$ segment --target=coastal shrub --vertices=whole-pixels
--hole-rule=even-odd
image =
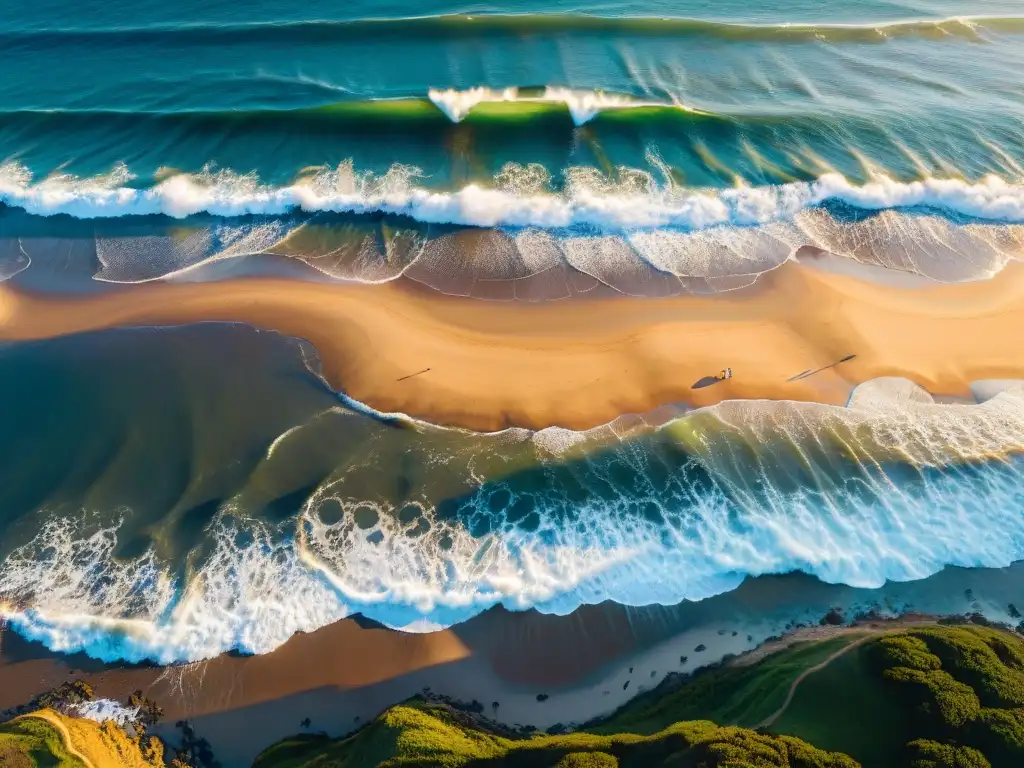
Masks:
[[[576,752],[568,754],[564,757],[556,764],[555,768],[615,768],[619,765],[618,761],[614,756],[604,752]]]
[[[894,685],[894,690],[917,714],[919,735],[944,741],[954,741],[981,753],[996,768],[1019,768],[1024,762],[1024,641],[1006,631],[971,625],[916,628],[872,641],[871,658],[882,671],[883,678]],[[925,767],[938,758],[925,755],[920,757]]]
[[[991,768],[989,761],[978,751],[973,748],[939,743],[926,740],[916,740],[908,743],[908,759],[910,768]]]
[[[897,634],[884,636],[872,642],[868,649],[874,652],[869,655],[883,671],[892,667],[900,667],[918,670],[925,672],[941,668],[941,660],[929,651],[927,644],[920,638],[907,634]]]
[[[720,728],[711,738],[696,745],[690,762],[680,763],[685,765],[704,766],[711,768],[730,768],[742,766],[754,766],[761,768],[859,768],[859,764],[847,755],[825,752],[793,737],[764,734],[747,729],[733,728]]]
[[[489,730],[495,724],[460,713],[443,704],[415,701],[389,709],[368,727],[347,739],[315,744],[304,750],[299,742],[291,740],[286,749],[270,748],[258,759],[254,768],[311,768],[328,765],[343,768],[390,768],[478,766],[501,766],[505,768],[612,768],[649,768],[660,765],[693,768],[859,768],[849,756],[821,751],[795,738],[765,734],[737,727],[723,727],[707,721],[681,722],[648,736],[626,733],[604,735],[586,732],[507,739]]]
[[[971,740],[996,765],[1024,765],[1024,709],[1017,708],[1008,710],[992,709],[983,709],[973,730]]]
[[[887,679],[913,689],[912,697],[916,700],[916,707],[922,717],[923,724],[940,732],[952,733],[973,721],[980,714],[981,706],[977,696],[970,686],[959,682],[943,670],[924,671],[903,667],[895,667],[885,671],[884,675]]]
[[[916,635],[925,642],[932,653],[940,659],[943,668],[957,679],[971,686],[984,706],[1004,708],[1024,706],[1024,654],[1019,642],[1010,643],[1010,636],[995,630],[973,627],[964,627],[955,632],[931,630],[917,630]]]

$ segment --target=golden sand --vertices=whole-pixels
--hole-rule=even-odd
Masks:
[[[529,304],[478,301],[416,290],[401,282],[375,286],[251,278],[210,283],[129,285],[100,295],[68,298],[31,295],[0,285],[0,339],[35,339],[115,326],[179,324],[200,321],[236,321],[310,340],[320,352],[326,377],[335,388],[377,409],[480,430],[496,430],[507,426],[588,428],[623,414],[645,412],[670,401],[702,406],[730,398],[763,398],[844,403],[854,385],[877,376],[906,376],[935,394],[964,395],[973,379],[1024,377],[1024,348],[1017,329],[1024,327],[1024,265],[1013,263],[990,281],[911,288],[890,287],[790,262],[758,280],[754,287],[725,294],[654,299],[615,297]],[[729,366],[733,378],[698,390],[692,384]],[[827,365],[849,355],[856,358],[799,381],[787,381],[802,371]]]

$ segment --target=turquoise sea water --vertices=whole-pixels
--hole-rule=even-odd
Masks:
[[[828,166],[854,180],[864,180],[869,165],[904,180],[955,172],[972,181],[992,172],[1015,175],[1020,146],[1021,96],[1017,74],[1024,63],[1024,21],[1019,2],[747,2],[517,3],[501,5],[256,2],[241,10],[229,3],[108,3],[99,9],[53,0],[14,8],[0,19],[0,65],[9,75],[0,86],[0,157],[15,160],[38,177],[57,171],[89,178],[124,163],[134,175],[133,185],[148,186],[163,168],[197,173],[207,166],[257,175],[263,183],[284,186],[309,167],[334,167],[349,159],[357,171],[382,173],[397,163],[419,168],[424,186],[452,188],[473,180],[488,182],[507,162],[544,164],[557,188],[571,166],[650,168],[649,154],[660,156],[675,179],[691,186],[731,186],[737,175],[752,184],[814,179]],[[649,106],[636,111],[578,108],[575,122],[561,100],[551,109],[480,104],[457,124],[429,100],[430,91],[481,89],[519,89],[521,98],[543,95],[546,87],[571,90],[578,101],[597,90]]]
[[[42,0],[3,9],[0,25],[0,278],[37,291],[78,291],[165,278],[200,280],[272,269],[303,279],[383,281],[405,276],[447,292],[494,299],[557,300],[602,283],[620,292],[650,296],[741,288],[809,244],[849,259],[944,280],[983,280],[1024,252],[1024,9],[1019,2],[696,2],[456,4],[118,1],[98,5]],[[396,627],[425,628],[460,621],[495,603],[566,613],[584,602],[673,603],[731,590],[747,575],[798,570],[857,587],[923,577],[949,564],[999,567],[1024,557],[1020,451],[1024,444],[1024,398],[1014,385],[991,385],[975,404],[939,404],[904,381],[868,382],[847,408],[740,402],[686,415],[676,406],[586,432],[511,430],[487,436],[372,413],[325,387],[308,346],[240,328],[213,327],[115,332],[0,348],[0,608],[16,629],[55,647],[111,658],[189,660],[235,648],[256,653],[357,610]]]
[[[315,355],[308,345],[241,326],[208,324],[177,329],[118,330],[0,348],[0,500],[0,592],[5,617],[16,630],[59,650],[83,650],[101,658],[171,662],[209,657],[228,650],[269,652],[297,631],[309,631],[356,612],[394,627],[417,631],[458,623],[497,603],[564,614],[584,603],[673,604],[728,592],[752,575],[801,571],[826,581],[864,588],[927,577],[947,565],[1004,567],[1024,554],[1024,466],[1014,453],[1024,441],[1024,389],[1007,390],[978,405],[941,405],[913,387],[871,384],[860,388],[849,408],[790,403],[736,402],[688,414],[671,408],[582,433],[556,429],[478,434],[374,414],[330,391],[316,375]]]
[[[397,274],[444,227],[495,227],[540,235],[516,241],[512,258],[471,259],[488,279],[519,277],[558,262],[620,288],[611,272],[658,270],[680,278],[751,274],[744,264],[708,270],[709,253],[753,250],[773,265],[804,244],[949,280],[985,276],[1020,252],[1018,224],[1024,219],[1021,70],[1024,60],[1024,17],[1017,2],[821,3],[688,2],[494,6],[256,3],[241,12],[230,5],[109,4],[96,11],[57,1],[17,8],[0,19],[0,67],[10,75],[0,85],[0,202],[33,216],[202,218],[194,229],[210,232],[210,215],[236,233],[230,254],[272,251],[323,262],[332,245],[291,236],[312,217],[317,227],[374,226],[388,216],[387,230],[407,233],[398,257],[377,233],[378,251],[325,270],[333,276],[374,281]],[[224,237],[212,234],[213,247],[176,246],[158,254],[121,251],[113,280],[130,282],[167,275],[224,254]],[[610,236],[616,256],[581,265],[574,237]],[[0,236],[18,237],[21,226],[2,217]],[[941,257],[904,255],[924,243]],[[419,271],[439,273],[427,258]]]

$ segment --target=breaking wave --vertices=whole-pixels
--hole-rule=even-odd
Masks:
[[[993,175],[975,183],[954,179],[929,178],[905,183],[880,175],[860,186],[833,172],[812,181],[769,186],[703,190],[675,185],[669,176],[662,185],[642,170],[626,174],[626,183],[614,184],[593,168],[568,169],[564,190],[557,193],[541,189],[490,188],[472,184],[453,191],[433,190],[416,184],[420,171],[397,165],[384,175],[355,173],[350,162],[283,187],[264,186],[255,175],[241,175],[228,171],[173,175],[145,189],[127,185],[132,175],[124,165],[101,177],[83,178],[57,174],[35,182],[28,170],[14,162],[0,166],[0,202],[42,217],[63,214],[79,218],[163,215],[178,219],[202,213],[225,217],[286,214],[294,211],[402,215],[424,223],[488,227],[587,228],[609,230],[672,228],[696,230],[725,225],[752,226],[790,219],[803,210],[831,202],[871,211],[899,208],[929,208],[988,221],[1024,222],[1024,186]]]
[[[528,116],[531,112],[549,105],[564,105],[576,127],[584,125],[602,113],[610,111],[633,110],[676,110],[695,115],[707,115],[711,114],[682,104],[640,99],[627,95],[594,90],[582,90],[556,86],[548,86],[538,92],[513,87],[501,89],[495,89],[482,86],[465,90],[445,89],[429,89],[428,98],[454,123],[460,122],[481,105],[489,106],[493,109],[495,105],[512,105],[512,116]],[[501,109],[499,113],[509,114],[509,109]]]
[[[926,577],[947,565],[1002,567],[1024,557],[1023,483],[1024,391],[1012,381],[976,384],[980,405],[942,405],[905,380],[877,380],[859,387],[847,408],[791,403],[732,402],[670,420],[662,426],[618,433],[611,426],[569,436],[516,430],[467,438],[475,451],[532,445],[538,469],[490,481],[479,479],[467,494],[436,504],[409,504],[400,508],[351,497],[346,474],[321,483],[283,534],[225,507],[209,529],[209,555],[187,576],[175,572],[150,552],[130,560],[116,560],[117,525],[88,532],[85,520],[55,519],[31,542],[9,555],[0,568],[4,617],[19,632],[60,651],[83,651],[102,659],[185,661],[206,658],[231,649],[267,653],[298,631],[310,631],[357,611],[393,627],[452,625],[496,604],[564,614],[583,604],[611,600],[633,605],[698,600],[734,589],[746,576],[800,570],[831,582],[867,587]]]
[[[1024,187],[992,176],[974,185],[960,180],[895,181],[882,177],[861,186],[835,175],[789,185],[700,190],[672,185],[670,171],[655,160],[656,173],[621,168],[612,179],[590,168],[571,168],[557,190],[544,166],[508,164],[487,187],[470,186],[454,192],[424,188],[414,169],[396,165],[383,175],[356,172],[350,163],[310,175],[284,189],[260,185],[258,178],[224,171],[172,176],[150,189],[134,188],[126,167],[90,180],[61,175],[34,183],[24,168],[8,165],[0,173],[0,199],[25,209],[8,208],[0,224],[0,281],[32,268],[41,274],[76,257],[82,271],[103,282],[134,283],[167,278],[210,279],[281,267],[312,268],[311,277],[374,283],[409,277],[444,293],[488,299],[552,300],[587,293],[600,284],[629,295],[655,296],[718,292],[741,288],[790,259],[823,252],[858,262],[947,282],[985,279],[1024,255],[1024,225],[1012,223],[1021,219]],[[80,216],[53,222],[37,214]],[[266,253],[275,263],[244,258]],[[68,238],[57,248],[54,238]]]

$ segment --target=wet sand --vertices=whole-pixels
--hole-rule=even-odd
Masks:
[[[769,398],[844,404],[855,384],[880,376],[904,376],[939,396],[968,396],[971,380],[1024,377],[1024,365],[1016,330],[1024,321],[1024,264],[1013,263],[989,281],[921,287],[895,287],[791,262],[763,276],[749,288],[716,295],[649,299],[623,297],[569,300],[536,304],[491,302],[451,297],[411,287],[402,281],[380,285],[329,284],[267,278],[247,278],[210,283],[129,285],[93,296],[43,296],[0,284],[0,340],[35,339],[116,326],[181,324],[202,321],[236,321],[310,340],[319,351],[325,376],[333,387],[376,409],[479,430],[495,430],[509,426],[587,428],[675,401],[701,406],[728,399]],[[692,384],[729,366],[733,378],[696,390]],[[788,381],[801,372],[830,364],[850,354],[856,358],[809,377]]]
[[[86,679],[99,697],[124,700],[138,688],[161,704],[166,715],[156,731],[174,744],[179,734],[173,723],[184,718],[209,742],[225,768],[247,768],[259,752],[278,740],[303,731],[302,719],[311,718],[310,732],[324,731],[335,737],[350,732],[388,707],[424,691],[482,703],[485,714],[510,725],[528,724],[545,729],[557,723],[579,723],[611,712],[640,692],[654,688],[669,672],[686,672],[750,650],[770,638],[816,622],[833,606],[850,616],[870,608],[892,616],[911,611],[935,615],[981,611],[994,620],[1009,621],[1008,604],[1019,597],[1024,562],[1004,569],[947,569],[928,579],[870,589],[825,584],[801,573],[749,579],[733,592],[695,603],[631,608],[611,603],[583,607],[564,617],[495,608],[451,629],[429,634],[402,634],[352,617],[309,634],[299,634],[270,654],[248,657],[228,653],[209,661],[173,667],[109,665],[81,656],[56,654],[7,632],[0,634],[0,710],[23,704],[68,679]],[[820,634],[816,630],[793,636],[807,638]],[[769,646],[777,650],[789,644],[784,640]]]

